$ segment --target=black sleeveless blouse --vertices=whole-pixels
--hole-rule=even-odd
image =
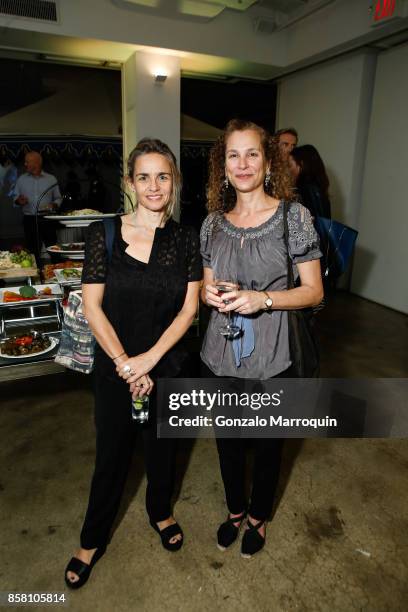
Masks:
[[[202,265],[197,234],[193,228],[182,226],[170,218],[164,227],[156,229],[149,261],[145,263],[135,259],[125,252],[128,245],[122,238],[121,227],[121,217],[116,217],[115,222],[115,234],[111,261],[108,262],[105,240],[105,231],[103,222],[94,222],[88,227],[86,239],[84,264],[82,278],[83,284],[104,283],[105,287],[102,308],[113,327],[128,356],[135,356],[150,349],[174,320],[183,305],[186,294],[188,282],[202,280]],[[165,355],[151,372],[152,376],[172,377],[179,373],[187,354],[181,341]],[[115,381],[118,379],[113,362],[97,344],[95,354],[95,370]]]

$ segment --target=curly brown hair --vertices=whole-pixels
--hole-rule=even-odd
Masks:
[[[279,199],[292,200],[294,196],[293,181],[287,162],[282,158],[277,137],[273,137],[263,128],[253,122],[240,119],[233,119],[228,122],[223,133],[216,142],[210,153],[209,164],[209,180],[207,190],[207,208],[209,212],[219,211],[226,212],[232,210],[236,202],[236,191],[231,185],[225,186],[225,152],[227,139],[235,131],[253,130],[259,134],[261,139],[261,144],[267,163],[270,167],[271,177],[269,184],[263,188],[266,194]]]

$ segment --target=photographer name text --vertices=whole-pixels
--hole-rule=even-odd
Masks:
[[[320,418],[286,418],[281,415],[279,416],[270,415],[269,418],[264,418],[257,415],[253,417],[227,417],[224,415],[218,415],[214,418],[206,416],[185,417],[181,417],[177,415],[171,415],[168,420],[171,427],[195,427],[199,428],[212,427],[223,427],[256,428],[260,427],[307,428],[312,428],[316,429],[323,428],[335,428],[338,426],[337,419],[331,418],[327,416]]]

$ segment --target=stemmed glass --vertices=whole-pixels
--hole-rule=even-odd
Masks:
[[[241,333],[241,329],[231,321],[231,312],[229,311],[225,314],[227,318],[227,323],[219,329],[220,334],[229,339],[233,339],[238,337]],[[223,296],[221,295],[239,289],[239,284],[231,280],[227,280],[215,279],[215,285],[218,291],[219,296]],[[232,300],[224,299],[224,303],[227,304],[231,303]]]

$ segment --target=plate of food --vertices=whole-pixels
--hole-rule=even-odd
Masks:
[[[77,243],[66,243],[54,245],[46,248],[48,252],[61,255],[63,257],[67,257],[71,259],[83,259],[84,254],[85,242],[79,242]]]
[[[60,343],[58,338],[46,336],[36,331],[29,331],[31,332],[22,333],[10,337],[0,342],[0,357],[6,359],[25,359],[42,355],[51,351]]]
[[[59,284],[51,284],[49,285],[25,285],[13,287],[9,287],[0,289],[0,305],[6,306],[15,305],[23,305],[25,302],[28,305],[39,303],[62,298],[62,290]]]
[[[102,213],[99,211],[87,208],[68,212],[64,215],[49,215],[44,217],[47,219],[55,220],[68,227],[83,227],[88,226],[90,222],[95,221],[102,220],[105,218],[112,218],[116,216],[116,213]]]
[[[54,272],[57,279],[58,283],[63,284],[81,284],[82,268],[80,267],[72,267],[70,268],[56,269]]]
[[[26,250],[21,248],[13,251],[0,251],[0,277],[9,279],[14,278],[33,276],[37,275],[37,269],[34,255],[30,253]]]
[[[43,277],[46,282],[56,282],[57,280],[55,275],[55,271],[67,268],[82,268],[82,262],[69,259],[65,261],[54,264],[46,264],[43,269]]]

